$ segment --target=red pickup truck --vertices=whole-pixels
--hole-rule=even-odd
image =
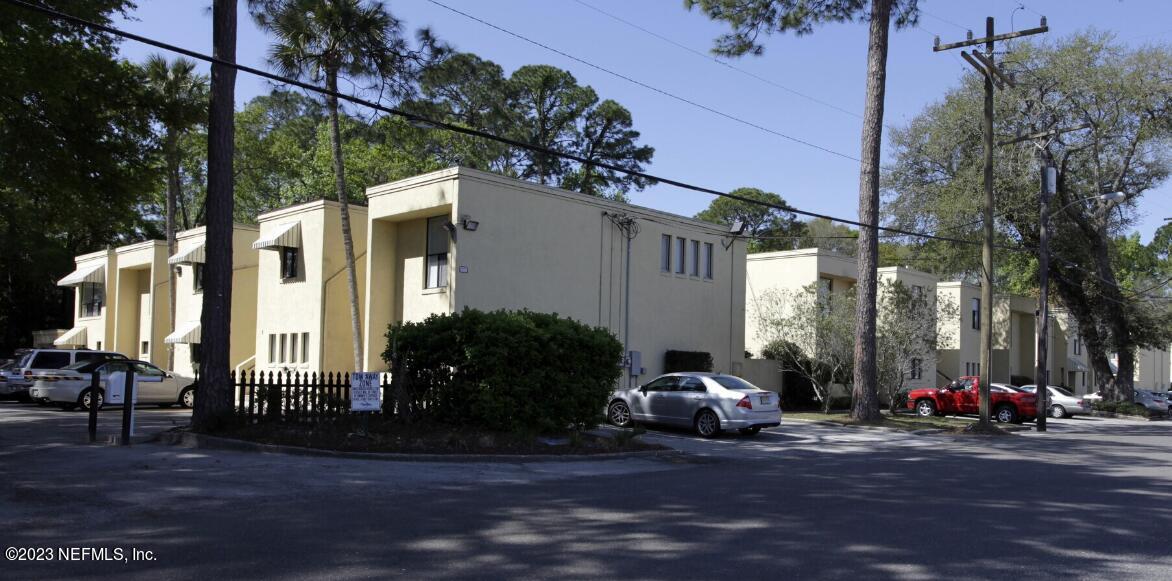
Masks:
[[[950,414],[979,414],[979,376],[964,376],[941,388],[911,390],[908,395],[907,406],[921,416],[928,416]],[[999,423],[1019,423],[1036,418],[1036,396],[1030,393],[1020,392],[994,385],[990,392],[990,399],[992,415]]]

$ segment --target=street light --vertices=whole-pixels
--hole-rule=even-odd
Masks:
[[[1036,425],[1039,432],[1046,432],[1046,416],[1049,406],[1048,388],[1049,382],[1048,355],[1048,286],[1050,213],[1049,208],[1050,196],[1057,192],[1056,169],[1052,166],[1045,166],[1042,172],[1042,186],[1040,200],[1040,229],[1038,257],[1039,261],[1039,299],[1037,349],[1035,376],[1037,403],[1037,414]],[[1091,200],[1112,204],[1124,201],[1128,196],[1122,192],[1110,192],[1074,200],[1056,211],[1060,213],[1075,204]]]

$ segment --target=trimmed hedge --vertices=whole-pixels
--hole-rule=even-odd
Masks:
[[[430,316],[424,321],[393,324],[386,334],[388,345],[382,356],[390,368],[397,415],[407,420],[430,419],[449,424],[517,433],[556,433],[592,427],[600,421],[608,399],[621,373],[622,345],[607,328],[591,327],[554,314],[502,310],[491,312],[467,309],[460,313]]]
[[[664,373],[683,372],[711,372],[713,368],[713,360],[712,355],[706,352],[669,350],[665,352],[664,363]]]

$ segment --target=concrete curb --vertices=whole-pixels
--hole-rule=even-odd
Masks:
[[[904,430],[897,428],[878,426],[843,424],[835,422],[823,420],[812,420],[791,418],[790,421],[831,427],[844,428],[859,429],[907,434],[919,436],[936,435],[952,435],[951,431],[943,428],[927,428],[915,430]],[[998,426],[1003,430],[1010,432],[1027,431],[1032,428],[1022,426],[1016,427]]]
[[[1167,421],[1169,417],[1149,417],[1126,414],[1119,414],[1112,412],[1107,412],[1092,410],[1089,415],[1096,417],[1142,421],[1156,422]]]
[[[551,462],[575,462],[640,458],[672,458],[684,456],[683,452],[676,450],[659,450],[571,455],[540,454],[528,455],[482,454],[427,454],[360,452],[325,450],[284,445],[266,444],[189,432],[168,431],[157,434],[153,441],[166,445],[198,449],[211,449],[348,459],[411,462],[456,462],[460,463],[477,462],[508,463]]]

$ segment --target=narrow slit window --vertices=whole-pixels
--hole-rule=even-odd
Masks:
[[[676,262],[676,274],[686,274],[687,252],[686,250],[687,246],[687,241],[683,238],[676,238],[676,250],[678,255]]]
[[[701,242],[693,240],[691,243],[690,275],[696,277],[700,277],[700,256]]]
[[[309,333],[304,331],[301,335],[301,360],[304,364],[308,362],[309,340]]]
[[[671,235],[664,234],[661,238],[661,272],[670,272],[671,268]]]
[[[714,248],[712,243],[704,243],[704,278],[711,280],[714,278],[714,267],[713,263],[714,257]]]
[[[426,242],[427,246],[426,275],[425,288],[440,288],[448,286],[448,263],[449,241],[448,233],[445,227],[447,216],[438,216],[427,220]]]

